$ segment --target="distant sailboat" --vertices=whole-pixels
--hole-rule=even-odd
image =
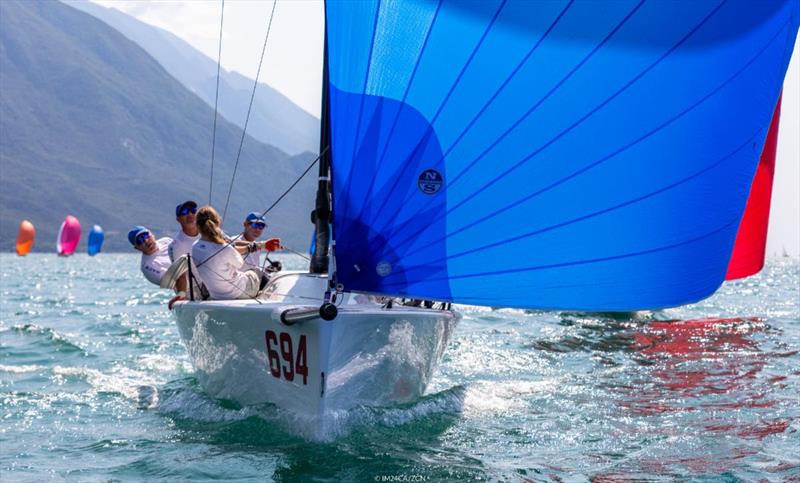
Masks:
[[[16,245],[16,253],[20,256],[24,256],[28,254],[33,247],[35,236],[35,229],[33,224],[27,220],[23,220],[20,224]]]
[[[79,242],[81,234],[81,226],[77,218],[69,214],[62,223],[59,232],[57,240],[57,253],[61,256],[67,256],[72,255],[75,251]]]
[[[87,246],[88,244],[88,252],[89,256],[93,256],[101,252],[104,239],[104,231],[100,226],[95,224],[90,231]]]

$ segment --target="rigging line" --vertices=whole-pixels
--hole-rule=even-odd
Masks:
[[[288,195],[291,190],[300,182],[311,169],[329,149],[329,145],[318,155],[292,184],[286,191],[282,194],[262,213],[262,217],[272,210],[284,197]]]
[[[210,271],[216,275],[219,279],[224,281],[228,283],[243,294],[246,294],[246,292],[227,278],[221,275],[214,270],[209,268]],[[248,296],[248,298],[255,300],[260,304],[264,304],[257,298],[258,294],[255,296]],[[241,300],[237,298],[238,299],[215,299],[218,300]],[[260,293],[260,289],[258,292]],[[259,282],[260,284],[260,279]]]
[[[267,299],[272,297],[270,296],[281,296],[286,298],[301,299],[309,300],[317,302],[324,301],[322,297],[314,297],[298,295],[293,293],[284,293],[273,291],[274,292],[269,292],[264,295],[268,295]]]
[[[220,77],[221,55],[223,32],[224,8],[224,0],[221,0],[220,29],[218,51],[218,61],[215,94],[214,114],[212,134],[211,161],[209,184],[208,204],[211,205],[213,185],[214,164],[215,156],[215,148],[218,108],[219,89]]]
[[[282,244],[282,248],[294,254],[299,256],[304,259],[310,262],[310,258],[304,254],[300,252],[294,250]]]
[[[262,262],[260,267],[262,271],[265,271],[266,269],[266,265],[269,260],[269,258],[270,257],[266,256],[264,257],[264,261]]]
[[[365,68],[364,78],[361,91],[365,94],[361,96],[359,110],[356,126],[356,131],[351,150],[351,156],[355,157],[356,147],[361,130],[361,124],[363,113],[364,100],[366,96],[366,89],[368,84],[370,71],[375,43],[375,37],[377,29],[382,0],[378,0],[375,9],[369,52],[367,58],[367,64]],[[349,192],[350,181],[354,176],[349,176],[347,182],[344,192]],[[348,197],[344,198],[344,208],[347,206]]]
[[[630,80],[613,94],[554,137],[521,160],[514,166],[505,172],[507,173],[528,161],[558,140],[602,108],[635,83],[670,55],[703,26],[720,8],[727,0],[725,0],[718,5],[700,22],[665,53],[646,68]],[[558,185],[608,159],[608,157],[579,170],[540,191],[534,194],[537,195]],[[494,146],[490,146],[463,171],[462,174],[471,167]],[[447,211],[447,214],[451,213],[454,209],[469,200],[465,199],[458,204]],[[424,227],[414,234],[415,237],[420,234],[428,227]],[[516,205],[513,203],[503,209],[508,209]],[[404,226],[400,226],[397,231],[401,230]],[[515,203],[527,200],[526,198]],[[490,185],[482,187],[483,190]]]
[[[499,137],[493,142],[463,170],[448,183],[448,189],[462,176],[512,132],[553,94],[565,82],[574,74],[610,40],[642,6],[646,0],[641,0],[597,45],[558,82],[523,115],[519,118]],[[398,209],[389,217],[384,218],[388,220],[395,219],[409,198],[406,198],[406,200],[398,205]],[[442,157],[434,164],[434,168],[438,166],[443,162],[444,158]],[[447,213],[453,212],[451,208]],[[386,226],[385,222],[381,229]]]
[[[303,178],[328,150],[328,146],[315,158],[301,175],[274,203],[263,212],[261,216],[264,216],[278,204]],[[201,263],[194,266],[198,267],[201,266],[207,262],[222,251],[227,247],[232,245],[242,237],[244,233],[241,233],[236,236],[231,238],[230,239],[227,244],[214,253]]]
[[[444,108],[469,67],[495,24],[506,4],[507,0],[503,0],[475,46],[470,55],[443,99],[434,115],[429,122],[430,128],[419,140],[409,157],[411,159],[415,158],[418,152],[426,146],[429,139],[434,134],[433,125],[436,121]],[[381,204],[376,213],[379,214],[382,212],[406,170],[411,163],[404,163],[398,173],[394,175],[394,181]]]
[[[223,246],[202,262],[196,265],[198,268],[203,265],[225,249],[226,248],[233,245],[237,241],[243,236],[243,232],[233,237],[227,237],[229,241]],[[221,232],[221,227],[220,230]]]
[[[277,0],[273,0],[273,4],[269,18],[265,38],[262,49],[259,63],[252,90],[245,121],[243,128],[233,171],[222,218],[224,219],[228,209],[229,203],[242,150],[246,135],[247,128],[258,83],[259,77],[263,62],[265,52],[270,32]]]
[[[426,34],[407,84],[402,98],[400,102],[400,107],[396,112],[388,135],[381,154],[376,164],[370,182],[366,185],[369,186],[365,200],[371,199],[377,175],[385,157],[386,153],[394,134],[401,112],[406,109],[406,100],[416,76],[420,63],[425,52],[435,23],[441,9],[443,0],[439,0],[431,22],[428,27]],[[368,203],[364,203],[357,218],[360,218]]]

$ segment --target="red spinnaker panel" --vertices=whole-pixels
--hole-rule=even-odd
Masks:
[[[769,214],[775,162],[781,102],[779,97],[765,143],[751,188],[749,197],[737,235],[732,255],[726,275],[726,280],[730,280],[742,278],[755,274],[763,268],[764,263]]]

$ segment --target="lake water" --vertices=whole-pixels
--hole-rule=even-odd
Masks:
[[[24,258],[1,253],[0,364],[0,481],[214,480],[259,481],[376,481],[557,480],[578,481],[610,479],[785,480],[800,477],[800,262],[777,258],[757,277],[724,285],[716,295],[696,305],[630,316],[461,308],[464,316],[424,399],[396,407],[355,409],[328,443],[312,443],[292,434],[281,411],[272,406],[242,407],[233,402],[212,400],[201,391],[166,304],[170,295],[142,279],[135,254],[78,255],[65,259],[39,253]],[[301,268],[305,262],[295,256],[282,258],[286,267]]]

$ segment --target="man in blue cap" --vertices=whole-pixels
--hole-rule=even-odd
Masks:
[[[180,228],[174,235],[173,240],[168,249],[169,258],[174,264],[181,256],[191,254],[192,246],[200,237],[199,231],[196,222],[196,214],[198,210],[198,206],[196,202],[192,200],[188,200],[176,206],[175,215]],[[192,270],[195,280],[194,289],[196,293],[200,293],[202,281],[198,280],[198,271],[193,261],[192,263]],[[188,287],[188,274],[182,277],[178,284],[182,287]]]
[[[260,258],[260,248],[255,242],[260,237],[267,226],[263,215],[257,212],[251,212],[246,217],[243,223],[244,230],[241,236],[241,240],[253,247],[244,257],[244,263],[243,268],[244,270],[255,268],[261,269]],[[267,241],[264,245],[267,250],[275,250],[279,248],[280,244],[280,239],[274,238]]]
[[[197,205],[196,201],[188,200],[176,206],[176,220],[179,224],[180,228],[173,238],[173,242],[169,249],[169,255],[173,262],[183,255],[191,252],[192,245],[200,238],[200,236],[196,222]]]
[[[143,226],[136,226],[128,232],[128,240],[134,248],[142,253],[141,263],[140,267],[142,272],[146,279],[154,284],[159,285],[162,277],[172,263],[169,257],[168,248],[173,241],[170,237],[164,237],[157,240],[151,231]]]

